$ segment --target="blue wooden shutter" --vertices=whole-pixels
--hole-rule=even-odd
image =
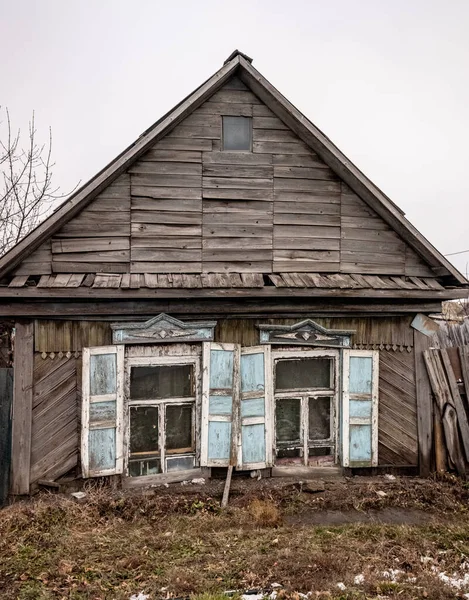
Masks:
[[[272,466],[272,427],[271,410],[272,404],[271,383],[272,379],[271,374],[270,346],[259,346],[243,349],[241,353],[240,370],[240,430],[241,442],[238,454],[238,467],[244,469],[257,469]]]
[[[94,477],[123,473],[123,406],[124,346],[103,346],[105,347],[83,348],[82,417],[82,436],[81,453],[83,477]]]
[[[203,354],[202,403],[201,444],[201,466],[227,466],[236,462],[236,418],[238,398],[239,364],[239,344],[230,344],[204,343]]]
[[[379,352],[364,350],[343,350],[343,393],[342,416],[342,438],[343,442],[342,453],[343,466],[350,467],[366,467],[378,465],[378,374]]]

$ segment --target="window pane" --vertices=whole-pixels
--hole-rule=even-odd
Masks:
[[[300,441],[300,411],[301,413],[300,399],[279,399],[276,403],[276,437],[277,443],[281,442]]]
[[[240,150],[251,150],[251,118],[247,117],[225,116],[223,118],[223,150],[239,151]]]
[[[90,355],[90,393],[92,396],[110,394],[116,393],[116,354],[104,354],[100,355]]]
[[[329,439],[331,434],[330,432],[331,412],[331,399],[328,397],[320,397],[316,398],[308,398],[309,412],[309,440],[313,441]]]
[[[134,400],[155,399],[175,397],[189,397],[193,396],[193,369],[192,365],[161,365],[155,366],[132,367],[130,381],[130,398]]]
[[[149,407],[140,407],[130,406],[130,451],[131,455],[137,453],[154,453],[158,452],[158,407],[151,406]]]
[[[144,476],[151,475],[155,475],[161,473],[161,468],[160,459],[153,459],[137,460],[129,460],[129,475],[132,477]]]
[[[186,452],[193,450],[192,419],[192,405],[166,405],[166,450],[172,452]]]
[[[173,458],[168,458],[166,461],[166,468],[167,472],[176,471],[182,471],[192,469],[194,466],[194,456],[185,456],[179,457],[177,456]]]
[[[331,388],[331,359],[321,358],[308,358],[304,359],[281,360],[276,362],[276,390],[308,389],[315,388]]]

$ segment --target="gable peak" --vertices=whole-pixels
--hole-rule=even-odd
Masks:
[[[247,62],[251,63],[253,62],[253,58],[252,58],[240,51],[240,50],[237,49],[232,52],[224,62],[223,64],[225,65],[236,57],[239,56],[243,57]]]

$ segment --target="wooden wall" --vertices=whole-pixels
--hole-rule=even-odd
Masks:
[[[422,260],[355,194],[279,119],[239,80],[234,78],[169,133],[52,238],[37,250],[17,269],[16,274],[111,272],[115,273],[284,272],[331,272],[434,276]],[[252,116],[253,130],[252,152],[221,152],[222,115]]]
[[[79,439],[79,391],[81,387],[81,357],[43,358],[39,352],[34,354],[32,423],[31,438],[30,485],[34,487],[40,479],[55,480],[78,465]]]
[[[411,466],[418,466],[417,402],[415,380],[414,349],[410,352],[404,352],[380,351],[379,376],[378,458],[380,465]]]
[[[30,479],[33,486],[41,479],[58,479],[79,464],[79,415],[81,376],[81,349],[85,346],[110,344],[112,340],[109,322],[81,321],[47,321],[37,320],[34,325],[34,360]],[[316,318],[317,322],[328,328],[352,329],[356,331],[351,343],[364,347],[380,348],[379,413],[379,465],[418,465],[417,432],[417,416],[414,363],[413,331],[410,325],[411,317],[356,318],[350,317],[335,318]],[[257,345],[259,341],[259,332],[256,325],[262,323],[294,324],[298,319],[224,319],[218,321],[215,333],[215,341],[240,343],[245,346]]]

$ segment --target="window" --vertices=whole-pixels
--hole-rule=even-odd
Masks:
[[[318,350],[296,354],[274,354],[275,432],[276,464],[326,465],[334,463],[335,448],[334,433],[334,422],[336,391],[336,377],[337,353],[333,351],[326,353]]]
[[[222,148],[226,151],[251,151],[252,133],[252,119],[248,117],[230,116],[222,116],[222,122],[223,126],[222,133]]]
[[[174,357],[171,363],[165,362],[158,365],[158,359],[129,359],[128,410],[128,473],[130,477],[143,476],[192,469],[195,462],[195,432],[196,384],[198,365],[197,359],[190,357]]]

